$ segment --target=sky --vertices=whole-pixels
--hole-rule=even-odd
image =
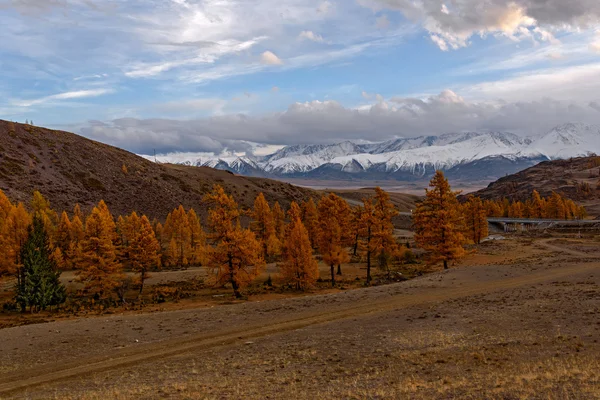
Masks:
[[[260,142],[268,150],[280,145],[330,143],[346,140],[374,141],[460,131],[497,130],[533,136],[564,122],[600,123],[600,0],[123,0],[0,0],[0,119],[22,122],[32,120],[36,125],[67,130],[141,154],[187,152],[257,151],[246,142]]]

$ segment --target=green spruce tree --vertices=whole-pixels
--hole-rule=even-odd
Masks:
[[[16,290],[16,302],[23,312],[29,308],[32,312],[44,310],[49,307],[60,305],[66,300],[66,291],[59,279],[60,273],[54,260],[52,260],[48,237],[43,220],[36,215],[29,229],[28,238],[21,249],[22,266]]]

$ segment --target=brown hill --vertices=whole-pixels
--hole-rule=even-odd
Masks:
[[[220,184],[245,207],[251,206],[258,193],[263,192],[269,202],[278,201],[287,207],[292,200],[302,200],[318,195],[314,191],[294,186],[290,184],[266,179],[237,176],[227,172],[212,169],[174,165],[159,165],[124,150],[90,140],[74,134],[0,120],[0,188],[12,201],[21,201],[28,204],[34,190],[38,190],[49,199],[53,207],[58,210],[72,210],[75,204],[80,203],[85,212],[103,198],[115,215],[136,211],[152,218],[164,219],[168,213],[181,203],[187,208],[192,207],[205,216],[206,209],[202,201],[203,196],[212,189],[214,184]]]
[[[526,200],[535,189],[544,197],[550,196],[554,191],[585,206],[590,214],[596,216],[600,215],[600,157],[583,157],[564,160],[546,161],[515,174],[504,177],[492,183],[486,188],[478,191],[473,194],[485,199],[493,199],[498,200],[504,198],[512,200]]]

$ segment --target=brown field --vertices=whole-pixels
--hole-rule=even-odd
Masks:
[[[354,279],[365,275],[360,265],[345,266],[343,289],[318,288],[303,296],[275,289],[250,295],[248,302],[231,302],[230,294],[216,299],[213,294],[163,304],[161,313],[155,308],[82,318],[44,318],[50,322],[0,329],[0,398],[63,399],[159,399],[168,398],[207,399],[373,399],[396,398],[427,399],[594,399],[600,397],[600,238],[516,237],[487,242],[471,255],[448,271],[438,271],[400,283],[364,288]],[[156,273],[153,284],[185,280],[203,272],[194,270]],[[326,278],[328,271],[323,265],[322,276]]]

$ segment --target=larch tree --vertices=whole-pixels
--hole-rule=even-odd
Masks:
[[[275,221],[270,207],[262,192],[255,199],[253,208],[250,213],[250,216],[252,220],[250,224],[250,229],[256,234],[257,238],[261,243],[263,248],[263,256],[265,260],[269,259],[271,255],[269,251],[269,241],[273,240],[272,236],[276,236]]]
[[[150,222],[144,214],[139,220],[139,224],[136,230],[132,235],[129,241],[129,262],[133,271],[139,273],[139,282],[140,284],[139,295],[141,295],[143,290],[145,281],[149,276],[148,272],[151,268],[160,266],[160,244],[156,238]]]
[[[437,171],[429,185],[431,189],[426,189],[426,198],[418,204],[413,216],[413,222],[415,230],[415,239],[418,245],[429,252],[431,263],[443,261],[444,269],[448,269],[448,262],[462,257],[466,254],[463,246],[466,240],[463,235],[463,222],[457,197],[457,193],[452,191],[450,186],[442,171]]]
[[[321,198],[318,205],[319,219],[317,239],[318,248],[325,263],[330,266],[331,278],[332,286],[335,287],[335,266],[348,261],[349,257],[344,247],[343,222],[338,219],[340,214],[338,209],[340,202],[335,194],[331,193]]]
[[[298,290],[305,290],[316,282],[319,276],[318,263],[313,256],[313,252],[307,229],[305,227],[300,218],[300,208],[293,202],[289,213],[291,220],[290,224],[286,227],[286,235],[284,243],[284,261],[280,266],[281,272],[284,282],[293,286]]]
[[[101,201],[92,211],[90,215],[86,218],[84,238],[80,244],[81,252],[77,264],[78,269],[77,273],[78,281],[84,283],[86,291],[101,298],[107,297],[111,291],[117,288],[124,278],[123,268],[117,257],[116,238],[116,224],[105,203]]]
[[[480,244],[483,239],[487,237],[489,233],[488,230],[487,213],[482,201],[479,197],[470,196],[464,206],[466,233],[467,237],[475,244]]]
[[[4,221],[0,235],[1,240],[0,247],[0,275],[13,275],[18,277],[22,266],[21,257],[21,248],[27,239],[29,226],[32,220],[31,216],[27,211],[21,202],[16,205],[12,205],[10,210]]]
[[[375,195],[373,199],[374,214],[375,220],[375,228],[374,237],[377,248],[377,257],[380,268],[386,270],[389,278],[390,271],[389,266],[389,260],[397,249],[397,243],[394,237],[394,231],[393,218],[398,215],[398,211],[391,201],[389,194],[379,187],[375,188]]]
[[[190,208],[187,215],[190,231],[191,263],[195,265],[204,265],[206,254],[206,235],[201,225],[200,220],[194,209]]]
[[[353,245],[354,238],[352,226],[352,211],[346,200],[334,194],[331,198],[335,201],[335,209],[337,222],[340,228],[341,236],[341,246],[345,255],[344,257],[340,257],[337,266],[337,275],[342,275],[341,264],[350,260],[350,258],[346,251],[347,248]]]
[[[315,203],[312,198],[308,198],[310,199],[302,204],[302,220],[308,232],[312,247],[316,249],[316,242],[318,227],[318,219],[319,217],[317,207]]]
[[[278,202],[275,202],[272,208],[273,220],[274,221],[275,233],[277,237],[280,241],[284,238],[285,230],[285,213]]]
[[[241,211],[232,196],[228,195],[221,186],[217,185],[212,192],[205,196],[205,200],[209,205],[208,219],[209,239],[212,245],[208,255],[208,267],[217,269],[217,283],[223,285],[227,283],[231,284],[236,298],[242,298],[241,290],[253,281],[263,270],[265,263],[262,256],[263,250],[254,233],[248,229],[243,229],[240,224]]]
[[[374,236],[378,228],[372,198],[365,198],[363,201],[363,205],[357,222],[358,228],[359,246],[361,250],[366,258],[367,266],[367,276],[366,281],[368,286],[371,283],[372,279],[371,275],[372,261],[373,254],[377,251],[378,246]]]
[[[167,248],[167,264],[172,267],[181,267],[186,266],[191,262],[192,254],[192,247],[191,243],[192,237],[192,233],[187,213],[182,205],[168,215],[162,231],[161,237]]]
[[[51,246],[53,246],[55,233],[56,233],[56,228],[58,221],[58,217],[56,212],[51,208],[50,203],[39,191],[34,191],[32,200],[31,205],[33,212],[33,217],[39,217],[43,221],[46,231],[48,234]]]

